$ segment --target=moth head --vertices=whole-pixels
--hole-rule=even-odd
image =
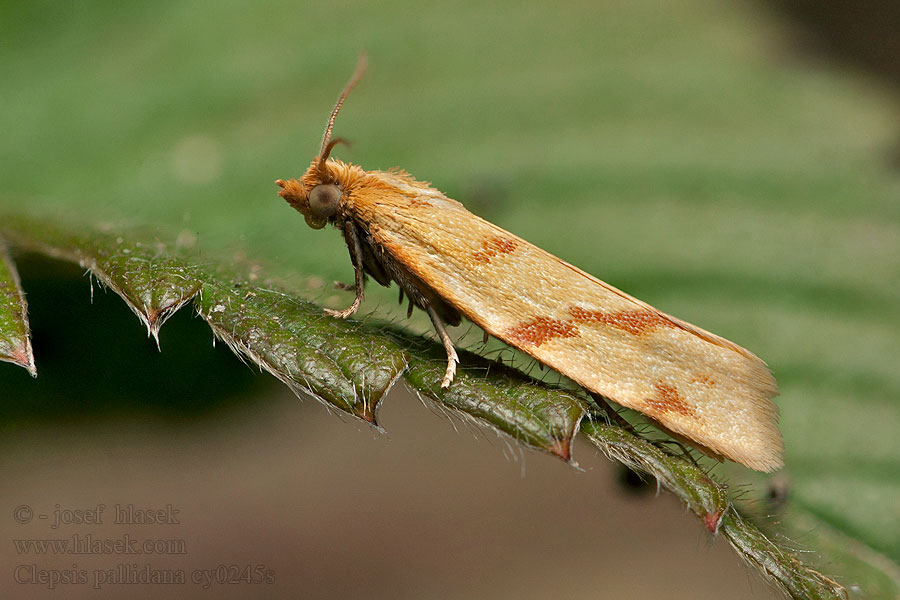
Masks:
[[[296,179],[290,180],[277,180],[276,184],[282,189],[278,194],[300,213],[304,215],[307,225],[314,229],[322,229],[339,211],[342,192],[338,184],[333,182],[322,182],[309,186]]]
[[[336,117],[348,94],[365,72],[366,64],[366,56],[361,54],[355,72],[346,86],[334,107],[327,123],[319,153],[302,180],[277,180],[276,184],[281,188],[279,195],[304,216],[307,224],[314,229],[321,229],[338,215],[343,192],[335,175],[329,167],[328,159],[333,148],[338,144],[347,142],[341,138],[332,139],[331,135]]]

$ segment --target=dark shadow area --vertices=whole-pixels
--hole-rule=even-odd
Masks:
[[[274,381],[241,364],[237,357],[220,341],[213,347],[212,331],[187,305],[165,324],[160,333],[161,351],[147,334],[145,327],[113,291],[101,288],[95,279],[92,300],[89,280],[82,269],[69,264],[24,254],[17,262],[28,303],[38,377],[33,380],[25,370],[0,362],[0,428],[30,422],[107,418],[128,413],[141,413],[161,419],[180,421],[202,416],[229,405],[263,396],[254,392],[260,387],[278,385]]]
[[[849,0],[767,0],[767,4],[779,14],[788,18],[803,29],[805,34],[802,39],[813,46],[810,50],[814,52],[824,52],[834,58],[854,64],[900,88],[900,3],[895,0],[872,0],[865,2],[856,2]]]
[[[616,465],[616,479],[620,489],[627,493],[635,495],[642,495],[658,489],[656,482],[652,477],[643,475],[635,471],[624,465]]]

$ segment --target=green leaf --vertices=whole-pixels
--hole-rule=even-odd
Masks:
[[[628,431],[591,419],[583,425],[582,430],[586,437],[609,457],[618,460],[636,471],[653,476],[662,486],[680,498],[712,533],[720,532],[747,562],[755,566],[775,582],[793,598],[814,600],[819,599],[846,598],[846,590],[833,580],[808,567],[795,552],[770,540],[760,530],[743,519],[728,499],[726,486],[716,481],[695,463],[670,455],[660,448]]]
[[[404,372],[417,390],[530,446],[569,460],[572,440],[584,411],[581,401],[569,393],[538,386],[518,372],[463,352],[463,367],[452,390],[441,390],[439,384],[447,361],[442,346],[383,326],[324,316],[322,308],[275,286],[259,286],[257,269],[199,262],[184,249],[172,248],[149,234],[58,225],[52,221],[10,214],[3,219],[0,235],[19,247],[79,264],[121,297],[155,337],[166,318],[191,301],[216,335],[241,357],[248,359],[289,386],[297,395],[306,394],[375,425],[379,402]]]
[[[410,357],[406,378],[413,389],[450,407],[493,426],[518,441],[553,454],[566,461],[570,460],[572,439],[585,412],[583,401],[570,392],[538,384],[518,371],[497,363],[487,361],[469,352],[461,352],[459,370],[450,388],[442,389],[440,385],[445,371],[447,358],[443,347],[436,344],[423,344],[421,340],[403,337],[403,343]]]
[[[33,357],[27,313],[27,306],[22,288],[20,284],[19,277],[5,244],[0,239],[0,361],[6,361],[26,368],[33,377],[37,375]]]
[[[368,335],[349,323],[327,318],[316,308],[308,303],[275,291],[250,287],[247,280],[187,259],[184,252],[171,250],[159,240],[86,229],[67,229],[51,222],[20,216],[7,216],[0,233],[20,247],[77,263],[118,294],[146,325],[149,333],[156,337],[161,326],[170,315],[195,298],[197,310],[208,322],[216,335],[237,351],[288,384],[296,392],[302,391],[374,424],[377,404],[401,373],[405,362],[399,348],[377,335]]]
[[[721,531],[744,558],[756,566],[796,598],[842,598],[843,588],[800,562],[792,552],[773,543],[735,512],[724,485],[715,481],[694,462],[672,454],[636,434],[629,425],[604,424],[597,405],[576,394],[531,380],[519,371],[464,351],[454,383],[446,390],[439,387],[447,361],[443,346],[382,324],[338,319],[324,315],[320,307],[260,279],[258,264],[249,268],[198,260],[190,252],[171,248],[157,238],[109,227],[102,231],[17,215],[7,215],[0,230],[0,239],[24,249],[80,264],[123,299],[155,335],[167,317],[189,302],[233,351],[283,381],[298,395],[307,394],[373,424],[379,403],[401,374],[418,393],[490,426],[524,444],[570,461],[573,436],[589,410],[592,417],[581,426],[586,438],[611,458],[656,478],[660,485],[677,495],[714,535]],[[22,327],[23,320],[0,322],[0,336],[10,336]],[[7,272],[14,274],[11,262],[7,259]]]
[[[318,306],[279,291],[252,287],[244,279],[205,278],[202,295],[197,299],[197,311],[206,319],[218,338],[222,339],[237,353],[249,359],[282,381],[298,394],[305,393],[374,424],[379,403],[404,370],[406,359],[399,347],[383,336],[361,327],[358,323],[327,317]]]
[[[767,576],[776,581],[792,598],[813,600],[831,598],[848,598],[848,591],[834,580],[811,568],[801,561],[798,554],[772,541],[732,509],[727,512],[722,519],[721,530],[733,547]]]
[[[116,232],[65,227],[49,219],[38,219],[17,215],[9,215],[3,219],[5,235],[18,246],[59,259],[77,263],[117,293],[147,327],[149,333],[158,338],[158,330],[169,317],[198,293],[201,285],[192,268],[174,258],[163,244],[149,237],[144,239],[129,236],[127,240]]]

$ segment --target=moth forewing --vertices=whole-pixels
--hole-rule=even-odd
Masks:
[[[781,467],[782,440],[777,427],[777,410],[771,399],[778,389],[766,365],[750,352],[722,338],[667,315],[597,279],[520,238],[468,212],[463,206],[430,188],[415,196],[398,192],[392,195],[358,194],[348,198],[348,211],[365,223],[376,244],[429,285],[460,312],[490,334],[523,351],[585,387],[656,420],[666,428],[728,458],[762,471]],[[381,186],[398,175],[369,173]],[[403,189],[413,188],[414,181],[403,181]]]
[[[771,471],[782,466],[782,440],[777,424],[776,383],[765,364],[749,351],[725,339],[663,313],[471,213],[460,204],[403,171],[364,171],[361,167],[328,158],[337,140],[329,139],[337,112],[361,72],[359,68],[332,112],[318,156],[301,179],[275,182],[282,188],[280,195],[305,216],[309,226],[319,228],[329,221],[344,233],[356,275],[356,298],[349,310],[328,312],[342,318],[354,313],[362,299],[365,272],[385,286],[393,279],[413,304],[427,311],[448,353],[448,364],[442,386],[451,385],[457,356],[443,324],[458,324],[460,313],[494,336],[528,354],[595,393],[647,415],[668,430],[710,451],[758,470]]]

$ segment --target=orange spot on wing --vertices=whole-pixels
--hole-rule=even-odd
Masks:
[[[656,312],[647,310],[631,310],[608,313],[600,311],[590,311],[577,306],[570,306],[569,312],[577,323],[599,323],[621,329],[633,335],[641,335],[652,329],[662,327],[674,327],[673,323]]]
[[[482,250],[474,252],[472,257],[476,262],[489,263],[493,258],[499,254],[507,254],[512,252],[519,246],[516,241],[503,238],[497,236],[493,236],[482,241]]]
[[[525,345],[534,346],[539,346],[544,343],[555,338],[570,338],[578,335],[578,329],[571,322],[545,317],[538,317],[530,321],[522,323],[505,331],[505,337]]]
[[[710,387],[715,387],[716,383],[714,379],[708,375],[697,375],[690,380],[693,382],[702,383]]]
[[[655,397],[644,399],[648,409],[647,411],[651,416],[663,413],[677,413],[684,416],[696,418],[697,416],[695,410],[688,404],[683,399],[676,388],[665,384],[661,381],[656,383],[655,388],[657,393]]]

